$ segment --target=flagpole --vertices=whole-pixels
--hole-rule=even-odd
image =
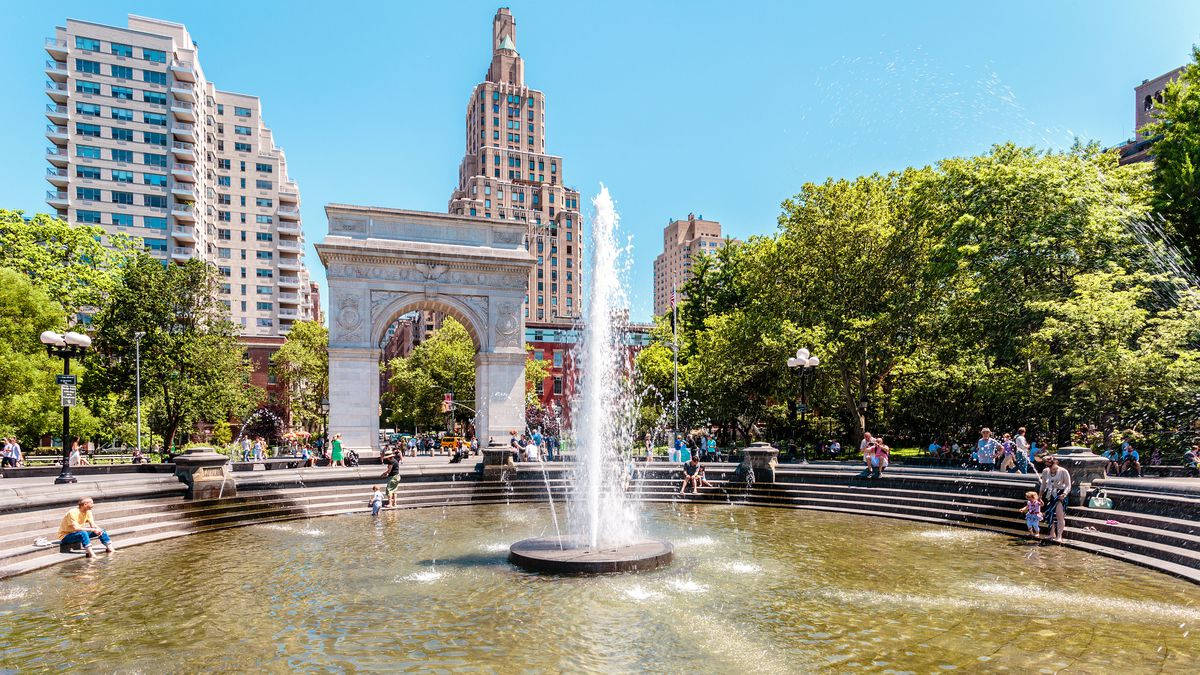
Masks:
[[[679,432],[679,418],[678,413],[679,409],[678,386],[678,353],[679,349],[678,336],[678,307],[675,282],[673,279],[672,296],[673,326],[673,346],[674,368],[674,429],[677,436]]]

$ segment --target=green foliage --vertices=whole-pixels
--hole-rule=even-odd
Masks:
[[[96,376],[89,378],[87,393],[94,395],[116,394],[128,405],[135,393],[135,332],[146,332],[141,344],[142,404],[154,433],[170,441],[181,431],[186,436],[200,420],[217,420],[247,412],[262,398],[263,392],[249,384],[250,366],[224,305],[217,299],[215,270],[199,261],[165,267],[156,260],[143,254],[124,269],[121,281],[95,319],[94,348],[88,361],[95,369]]]
[[[118,282],[121,268],[133,258],[140,247],[140,242],[121,235],[109,235],[99,226],[71,225],[47,214],[38,214],[26,223],[21,211],[0,209],[0,266],[20,272],[49,294],[71,315],[86,307],[100,307]]]
[[[526,345],[527,358],[526,362],[525,375],[526,407],[541,407],[541,403],[537,395],[536,388],[539,382],[544,382],[550,375],[550,364],[543,359],[532,358],[532,345]]]
[[[271,369],[286,392],[289,409],[294,419],[298,419],[303,427],[315,433],[325,421],[320,404],[328,398],[328,330],[321,323],[309,321],[299,321],[294,323],[284,344],[271,356]]]
[[[61,432],[61,409],[54,375],[62,372],[62,361],[49,356],[39,340],[40,333],[47,330],[62,331],[66,324],[66,318],[60,305],[52,300],[44,290],[35,286],[22,274],[11,269],[0,268],[0,436],[17,435],[25,446],[31,447],[43,432],[55,430]]]
[[[386,364],[391,391],[386,397],[386,406],[390,412],[389,421],[394,428],[410,429],[414,427],[426,429],[443,427],[445,417],[440,408],[443,394],[453,392],[455,402],[475,408],[475,347],[470,335],[462,325],[452,317],[446,316],[439,330],[417,346],[407,358],[395,358]],[[454,412],[455,421],[469,421],[474,415],[468,410],[456,406]]]
[[[211,440],[214,445],[219,447],[228,446],[232,440],[232,433],[231,426],[226,420],[222,419],[216,422],[213,427]]]
[[[1194,46],[1191,62],[1185,66],[1178,79],[1168,85],[1163,93],[1163,100],[1155,106],[1157,120],[1143,131],[1149,137],[1159,136],[1152,148],[1155,157],[1152,178],[1154,191],[1153,204],[1156,210],[1172,225],[1186,247],[1190,249],[1190,259],[1195,267],[1200,260],[1200,47]]]

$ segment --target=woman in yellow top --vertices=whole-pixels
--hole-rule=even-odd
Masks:
[[[93,513],[93,501],[90,497],[80,498],[77,506],[66,513],[60,525],[58,535],[60,539],[60,545],[64,550],[75,544],[81,544],[85,552],[86,557],[90,558],[94,556],[94,552],[91,547],[91,537],[98,537],[108,553],[116,552],[107,533],[96,525]]]
[[[341,438],[341,433],[335,435],[332,445],[330,466],[345,466],[343,459],[343,452]]]

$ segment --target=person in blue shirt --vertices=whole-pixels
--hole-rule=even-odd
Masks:
[[[1183,464],[1189,477],[1200,477],[1200,445],[1193,445],[1191,449],[1185,452],[1183,459]]]
[[[927,451],[931,457],[936,457],[940,453],[941,447],[935,440],[929,444]]]
[[[1138,477],[1142,476],[1139,453],[1128,443],[1124,443],[1121,457],[1122,461],[1122,473],[1127,473],[1132,469],[1134,472],[1134,476]]]
[[[994,469],[997,451],[999,448],[999,444],[991,435],[990,429],[985,427],[981,431],[981,437],[977,442],[976,447],[977,459],[980,471],[990,471]]]

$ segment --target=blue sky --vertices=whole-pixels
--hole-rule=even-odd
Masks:
[[[548,151],[564,156],[565,179],[590,199],[602,181],[611,189],[634,247],[630,281],[633,316],[644,319],[651,313],[652,262],[668,219],[694,212],[722,222],[726,233],[738,237],[773,232],[780,202],[806,182],[925,164],[946,156],[976,153],[1006,139],[1043,148],[1067,147],[1076,136],[1112,145],[1132,135],[1134,85],[1184,63],[1200,31],[1200,2],[819,2],[693,2],[512,2],[528,84],[547,93]],[[198,43],[205,72],[222,89],[257,94],[301,191],[310,270],[323,284],[323,272],[311,245],[325,235],[324,203],[355,203],[444,211],[464,148],[464,109],[472,86],[483,77],[490,57],[490,24],[497,2],[15,2],[3,0],[7,36],[0,43],[0,129],[0,206],[45,212],[43,39],[68,17],[124,26],[128,12],[185,23]]]

